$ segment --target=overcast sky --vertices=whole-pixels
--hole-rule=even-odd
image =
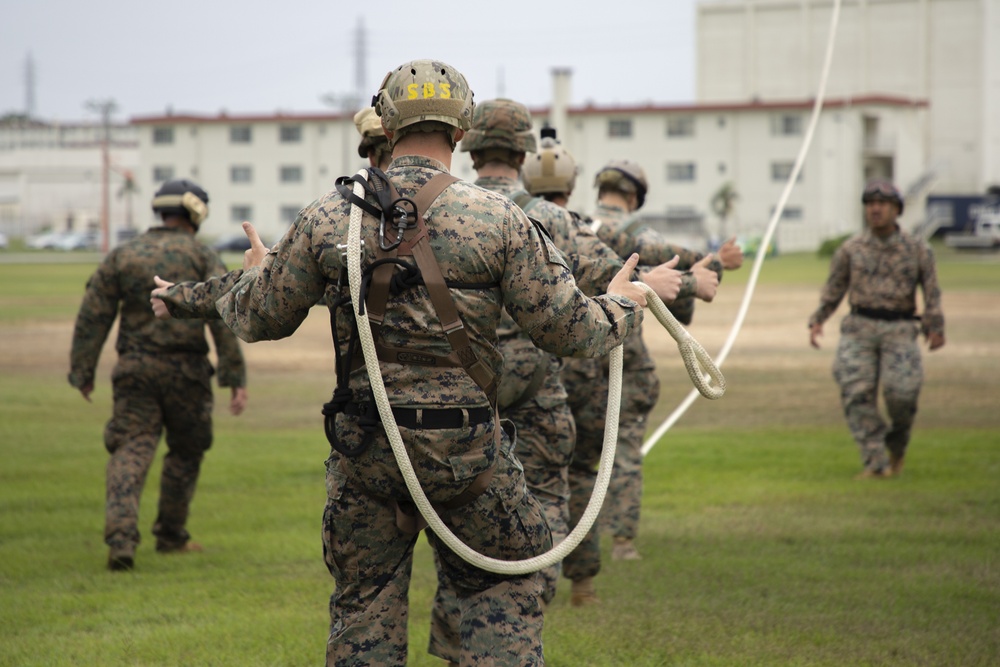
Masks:
[[[327,111],[324,95],[349,96],[357,89],[356,33],[362,23],[366,40],[363,93],[368,101],[387,71],[410,59],[435,58],[453,65],[465,74],[479,101],[505,95],[534,107],[551,102],[551,68],[566,67],[572,69],[571,104],[687,103],[694,100],[694,33],[696,0],[593,0],[469,2],[425,2],[393,0],[362,2],[300,0],[224,2],[181,0],[151,3],[110,0],[4,0],[0,15],[0,114],[27,110],[26,60],[33,60],[35,117],[72,122],[98,119],[84,107],[87,100],[113,99],[118,105],[115,120],[163,114],[169,106],[176,113],[236,114]]]

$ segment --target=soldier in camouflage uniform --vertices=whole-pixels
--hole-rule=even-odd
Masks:
[[[925,334],[931,352],[945,345],[944,320],[933,252],[926,242],[904,233],[896,222],[905,205],[899,191],[888,181],[875,180],[868,183],[862,197],[867,228],[844,243],[833,255],[829,277],[822,291],[819,308],[809,317],[810,344],[818,349],[823,323],[834,313],[846,293],[852,311],[841,322],[841,335],[833,367],[834,378],[840,386],[842,406],[852,435],[859,446],[863,469],[858,478],[884,478],[901,473],[923,379],[921,355],[917,341],[918,332]],[[878,409],[879,382],[890,422],[887,426]],[[916,315],[916,288],[923,291],[924,315]]]
[[[560,379],[561,358],[537,348],[530,338],[509,315],[504,315],[498,332],[504,364],[499,389],[500,416],[513,421],[518,435],[515,453],[523,465],[527,486],[541,505],[556,544],[568,536],[568,467],[574,451],[575,429],[565,390]],[[534,221],[538,222],[559,250],[568,258],[579,288],[590,297],[601,294],[625,262],[603,244],[588,229],[578,226],[566,210],[526,193],[518,178],[527,153],[536,150],[530,113],[524,105],[506,98],[478,103],[471,126],[459,148],[470,153],[478,177],[474,184],[510,198]],[[457,629],[458,617],[456,596],[441,581],[433,607],[430,652],[453,663],[458,661]],[[669,263],[657,268],[642,267],[637,275],[651,285],[661,298],[672,302],[681,286],[681,274]],[[558,564],[542,571],[544,582],[542,600],[546,605],[555,597],[560,569]],[[602,248],[593,247],[582,238],[587,237]]]
[[[668,306],[681,319],[690,319],[693,297],[712,300],[718,283],[717,266],[709,267],[711,259],[670,244],[659,234],[627,216],[643,204],[646,190],[646,177],[639,166],[627,161],[612,162],[598,174],[598,185],[604,182],[595,219],[581,220],[619,254],[638,250],[641,263],[661,261],[668,256],[679,256],[678,268],[688,269],[687,279],[690,289],[682,291],[681,297]],[[623,367],[623,390],[616,461],[603,516],[608,518],[615,540],[611,556],[615,559],[637,559],[639,555],[633,544],[638,528],[641,493],[641,447],[648,413],[657,402],[659,387],[654,364],[641,338],[637,336],[625,343]],[[595,469],[603,442],[608,376],[607,361],[601,367],[588,360],[571,360],[563,370],[563,380],[569,394],[578,433],[577,449],[571,469],[571,526],[580,519],[591,494],[596,476]],[[583,605],[597,601],[593,581],[600,569],[599,539],[595,533],[582,543],[564,562],[564,574],[573,581],[572,604]],[[547,157],[544,150],[526,170],[526,179],[533,191],[566,204],[575,181],[561,178],[554,165],[573,159],[560,147],[552,144],[553,157]],[[743,257],[734,243],[725,249],[728,254],[738,253],[739,262]]]
[[[367,107],[355,113],[354,120],[358,133],[362,136],[358,148],[358,153],[361,158],[367,158],[371,166],[379,168],[383,170],[387,169],[391,161],[391,151],[380,120],[373,107]]]
[[[137,525],[141,493],[162,432],[166,430],[167,453],[164,459],[157,519],[152,527],[158,553],[180,553],[201,549],[190,541],[186,524],[203,457],[212,442],[213,395],[210,382],[213,370],[209,361],[203,321],[156,321],[147,301],[157,273],[183,280],[203,280],[226,273],[218,254],[194,239],[199,225],[207,214],[208,194],[188,180],[165,182],[152,201],[153,210],[162,218],[163,226],[153,228],[110,252],[88,281],[73,335],[69,381],[90,402],[96,368],[103,345],[120,310],[121,318],[116,348],[119,356],[113,374],[114,411],[103,436],[110,456],[107,471],[105,541],[110,548],[108,567],[112,570],[132,570],[140,534]],[[239,415],[247,402],[245,364],[235,335],[219,320],[208,322],[218,355],[219,385],[232,388],[231,413]]]
[[[503,367],[496,333],[504,307],[541,348],[557,354],[601,356],[623,341],[642,320],[643,292],[629,282],[637,258],[630,258],[601,298],[589,299],[579,290],[563,257],[508,198],[447,176],[453,149],[471,123],[474,105],[464,76],[443,62],[423,60],[408,62],[387,75],[374,103],[395,155],[386,182],[372,172],[368,184],[383,194],[390,183],[401,198],[431,199],[399,239],[392,232],[405,220],[396,212],[412,209],[400,198],[390,205],[372,190],[362,202],[350,194],[355,178],[341,179],[338,188],[306,207],[283,238],[269,252],[245,223],[252,245],[241,271],[206,283],[165,286],[152,293],[155,312],[196,317],[213,308],[247,342],[291,335],[328,288],[347,294],[344,245],[353,203],[367,211],[361,220],[365,273],[373,276],[365,311],[378,310],[379,360],[388,398],[420,484],[450,530],[479,553],[506,560],[533,557],[551,546],[549,530],[537,502],[526,488],[521,467],[513,453],[513,435],[496,416],[496,381]],[[418,519],[369,395],[369,379],[365,365],[352,368],[349,337],[355,314],[331,301],[338,344],[338,387],[327,411],[332,451],[327,463],[327,504],[324,516],[324,553],[337,587],[331,598],[327,665],[403,665],[407,657],[407,598]],[[448,585],[460,594],[462,664],[542,665],[541,577],[492,574],[468,564],[427,533]],[[432,249],[442,280],[419,267],[383,263],[400,279],[382,306],[373,293],[385,289],[373,259],[401,240],[415,256]],[[448,363],[453,351],[435,300],[443,283],[463,326],[447,328],[461,343],[460,363]]]

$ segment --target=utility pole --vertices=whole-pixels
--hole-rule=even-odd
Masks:
[[[112,98],[103,100],[90,100],[85,103],[85,109],[101,114],[103,130],[101,145],[102,155],[101,186],[101,253],[108,253],[110,245],[109,198],[110,160],[109,154],[110,134],[110,122],[111,116],[117,109],[117,104]]]
[[[365,84],[365,32],[363,19],[359,19],[358,25],[355,32],[354,54],[355,62],[355,92],[343,94],[329,93],[320,96],[320,100],[325,104],[340,111],[346,118],[341,119],[342,165],[341,171],[344,175],[351,173],[351,165],[354,160],[352,146],[350,140],[353,116],[362,106],[367,106],[363,91]]]

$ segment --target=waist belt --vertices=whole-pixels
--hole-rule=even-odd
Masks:
[[[912,320],[920,319],[913,310],[903,311],[899,311],[876,308],[868,308],[852,306],[851,313],[872,319],[887,321]]]
[[[397,426],[412,429],[437,430],[459,428],[488,422],[492,418],[493,410],[488,407],[432,409],[391,407]],[[345,406],[344,413],[353,416],[358,416],[360,412],[360,403],[349,403]]]

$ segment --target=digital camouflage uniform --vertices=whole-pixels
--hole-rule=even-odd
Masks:
[[[655,406],[659,393],[659,381],[655,372],[655,365],[640,333],[626,341],[623,351],[623,376],[619,427],[614,469],[600,519],[616,537],[635,539],[638,529],[642,491],[641,450],[649,413]],[[568,391],[577,429],[577,450],[571,472],[571,527],[583,515],[597,476],[595,470],[603,444],[608,386],[608,364],[606,358],[599,368],[590,360],[573,360],[564,367],[563,379]],[[625,209],[598,203],[592,218],[583,220],[604,244],[623,258],[637,252],[641,265],[657,265],[679,256],[677,270],[688,270],[704,256],[669,243],[660,233],[642,224],[630,224],[632,219]],[[564,562],[564,575],[575,581],[595,576],[600,568],[599,539],[595,531]],[[689,273],[685,276],[677,299],[668,306],[679,320],[690,322],[696,288],[695,277]],[[716,260],[709,266],[721,274],[721,264]]]
[[[503,364],[496,333],[504,307],[540,347],[559,355],[603,356],[641,323],[642,311],[633,301],[612,295],[589,301],[576,286],[565,260],[536,230],[510,199],[461,181],[443,191],[426,213],[429,241],[446,280],[475,287],[450,289],[476,354],[499,377]],[[324,515],[324,553],[337,587],[331,598],[331,629],[327,652],[329,665],[403,665],[407,654],[407,596],[416,534],[402,532],[396,524],[396,503],[410,497],[381,426],[372,435],[370,448],[352,459],[334,450],[327,462],[328,501]],[[509,560],[529,558],[550,548],[550,532],[538,504],[527,490],[520,463],[512,453],[513,437],[504,429],[499,452],[494,445],[495,419],[471,423],[464,427],[442,429],[399,428],[421,484],[431,502],[442,504],[466,489],[474,478],[493,466],[493,477],[486,491],[469,504],[441,512],[441,518],[462,541],[487,556]],[[247,342],[290,336],[346,265],[338,245],[347,242],[349,206],[336,190],[305,208],[284,238],[269,252],[262,265],[233,280],[173,287],[165,300],[174,313],[196,314],[220,294],[216,306],[228,324]],[[488,573],[464,562],[428,531],[444,581],[460,595],[462,664],[542,665],[541,577],[537,575],[509,576]],[[488,409],[488,398],[464,369],[380,362],[389,400],[396,409]],[[450,349],[423,285],[390,296],[381,331],[384,344],[446,355]],[[401,196],[408,197],[446,167],[435,160],[413,155],[396,158],[388,173]],[[343,412],[336,418],[336,434],[342,444],[358,445],[364,435],[357,417]],[[363,366],[351,373],[350,384],[356,398],[368,396],[368,376]],[[378,239],[377,220],[366,214],[361,236],[369,246]],[[336,317],[342,340],[346,340],[352,313],[342,310]]]
[[[897,231],[884,240],[866,230],[846,241],[834,254],[828,279],[822,290],[819,308],[810,316],[809,325],[822,324],[833,314],[846,293],[852,310],[841,322],[841,335],[833,366],[833,375],[840,387],[842,405],[851,434],[859,446],[862,462],[866,470],[881,471],[888,465],[887,451],[901,459],[909,442],[923,376],[921,355],[917,339],[919,332],[944,334],[944,320],[933,252],[926,242],[900,231],[897,225]],[[922,289],[925,308],[920,319],[914,318],[917,287]],[[890,425],[879,415],[878,395],[880,381]],[[858,309],[867,310],[865,315],[858,313]]]
[[[209,349],[204,333],[205,321],[156,320],[148,301],[156,275],[173,280],[203,280],[226,272],[218,255],[185,230],[156,227],[111,251],[90,278],[76,321],[72,344],[70,384],[78,389],[92,384],[101,349],[121,308],[117,346],[118,360],[112,375],[114,408],[103,437],[110,456],[107,469],[105,541],[114,552],[132,554],[139,542],[138,515],[141,493],[162,432],[166,430],[167,453],[163,465],[157,518],[153,528],[159,550],[173,550],[184,546],[190,538],[185,526],[204,454],[212,442],[213,395],[210,380],[214,372],[207,356]],[[219,319],[208,322],[218,355],[219,386],[244,387],[246,380],[244,361],[236,337]]]

